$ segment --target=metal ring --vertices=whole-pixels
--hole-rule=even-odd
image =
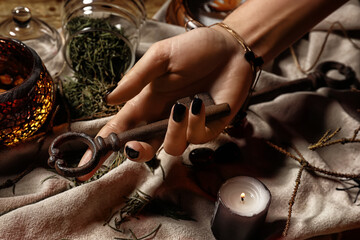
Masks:
[[[93,139],[89,136],[83,133],[69,132],[57,137],[52,143],[49,148],[49,154],[50,156],[48,160],[48,165],[55,168],[58,173],[64,176],[69,177],[75,177],[88,174],[96,167],[99,162],[100,158],[96,145]],[[74,168],[68,167],[66,162],[63,158],[63,155],[60,148],[62,144],[74,140],[78,140],[84,143],[88,146],[92,153],[91,159],[87,163],[82,166]]]
[[[197,21],[193,19],[189,19],[185,22],[184,27],[186,31],[190,31],[197,28],[201,27],[205,27],[206,26]]]
[[[352,84],[354,83],[355,77],[355,72],[349,67],[341,63],[332,61],[328,61],[322,63],[317,66],[316,70],[322,73],[325,80],[327,86],[336,89],[349,89]],[[336,70],[346,78],[342,79],[334,79],[332,78],[327,76],[327,73],[331,70]]]

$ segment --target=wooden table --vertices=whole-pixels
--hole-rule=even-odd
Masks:
[[[24,6],[28,7],[31,11],[33,16],[37,17],[57,29],[61,27],[61,21],[60,14],[61,10],[62,0],[10,0],[0,0],[0,22],[11,16],[11,12],[14,7],[19,6]],[[146,9],[148,18],[151,18],[167,0],[143,0],[145,4]]]

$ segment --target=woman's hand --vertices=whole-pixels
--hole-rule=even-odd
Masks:
[[[244,59],[242,48],[230,34],[218,26],[210,28],[201,28],[155,43],[127,74],[122,79],[115,90],[107,96],[108,104],[118,104],[126,102],[122,109],[101,129],[98,135],[105,137],[112,132],[119,133],[142,124],[153,122],[168,117],[171,106],[173,105],[167,131],[164,142],[164,150],[170,155],[181,155],[186,148],[188,143],[201,144],[213,139],[220,133],[231,120],[242,105],[246,98],[251,85],[252,73],[249,63]],[[192,103],[190,111],[181,104],[174,104],[178,99],[189,96],[193,96],[202,92],[208,92],[216,103],[229,103],[231,110],[230,116],[210,123],[205,126],[205,114],[203,102],[196,98]],[[125,149],[127,156],[134,161],[144,162],[150,160],[162,143],[163,139],[154,139],[148,143],[133,141],[127,143]],[[86,163],[90,158],[89,153],[85,153],[79,165]],[[91,176],[94,172],[79,179],[84,181]]]
[[[230,121],[242,105],[246,98],[251,84],[252,74],[251,68],[244,58],[241,46],[226,30],[218,26],[210,28],[199,28],[178,36],[164,40],[153,45],[131,70],[120,82],[118,86],[107,98],[110,104],[126,103],[119,113],[102,128],[98,135],[105,137],[112,132],[120,133],[141,124],[152,122],[168,116],[170,107],[177,99],[203,92],[208,92],[216,103],[228,103],[231,108],[230,116],[209,124],[205,127],[204,107],[200,102],[192,102],[201,113],[195,114],[180,105],[176,105],[172,110],[167,132],[164,142],[164,148],[167,153],[174,155],[180,155],[185,149],[188,143],[203,143],[216,137]],[[283,0],[270,1],[252,0],[244,3],[225,18],[224,22],[242,37],[255,53],[268,62],[308,31],[316,24],[348,0],[305,0],[301,1]],[[155,139],[148,143],[132,141],[127,143],[125,151],[130,159],[138,161],[147,161],[153,157],[157,148],[161,145],[162,140]],[[80,163],[82,165],[90,159],[88,151],[83,157]],[[88,179],[93,174],[89,174],[80,180]]]

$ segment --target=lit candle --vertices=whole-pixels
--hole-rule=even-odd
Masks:
[[[259,228],[261,228],[265,220],[271,200],[271,194],[267,187],[261,182],[255,178],[244,176],[240,176],[228,180],[222,185],[218,193],[218,197],[214,213],[212,220],[212,224],[211,228],[216,239],[220,240],[227,239],[249,239],[254,235]]]

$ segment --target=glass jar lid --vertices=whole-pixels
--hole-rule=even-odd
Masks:
[[[33,17],[29,8],[21,6],[15,7],[12,11],[12,17],[9,18],[0,23],[0,35],[6,37],[16,39],[21,41],[36,51],[46,65],[50,61],[59,53],[62,45],[61,37],[57,30],[53,28],[41,20]]]

